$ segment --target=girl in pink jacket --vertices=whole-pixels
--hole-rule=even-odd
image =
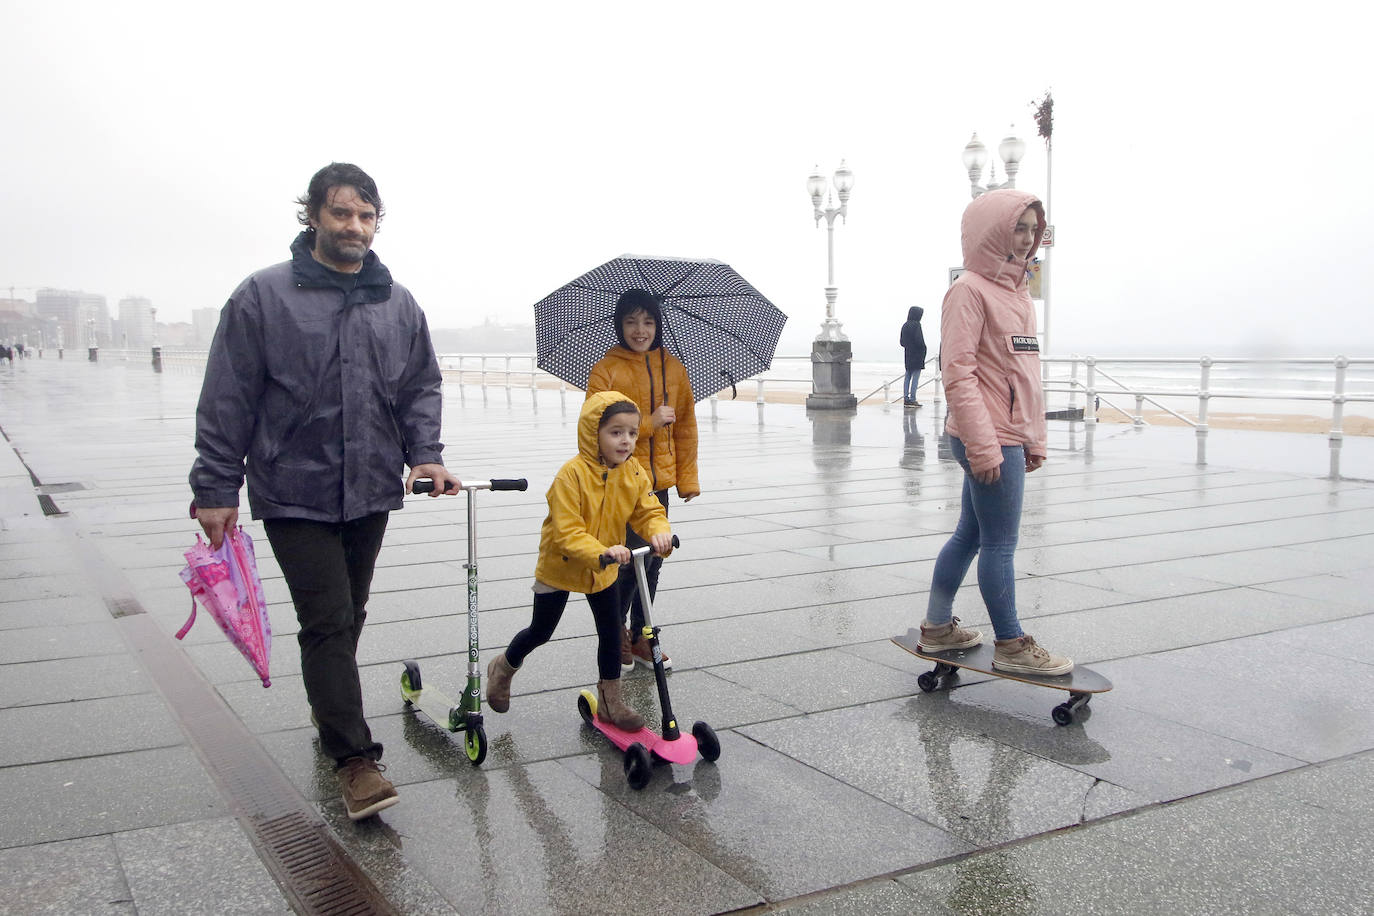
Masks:
[[[952,615],[953,599],[974,558],[978,557],[977,581],[995,633],[994,668],[1010,672],[1055,675],[1072,671],[1073,661],[1046,651],[1020,628],[1015,602],[1013,553],[1017,544],[1026,473],[1039,469],[1046,456],[1046,427],[1035,312],[1028,288],[1028,270],[1046,226],[1043,205],[1033,194],[1007,188],[982,194],[966,208],[961,225],[965,271],[949,289],[942,304],[941,365],[949,412],[946,426],[953,454],[965,471],[958,526],[937,557],[920,644],[926,652],[965,648],[982,643],[980,631],[962,627]]]

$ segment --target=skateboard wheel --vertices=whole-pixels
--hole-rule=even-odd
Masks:
[[[647,750],[643,744],[635,742],[625,751],[624,762],[624,769],[630,787],[635,790],[642,790],[648,783],[652,774],[652,763]]]
[[[918,685],[922,691],[929,693],[935,691],[938,686],[938,679],[933,672],[924,672],[918,678]]]
[[[406,702],[411,702],[408,694],[416,692],[422,689],[422,682],[419,664],[411,659],[403,662],[404,668],[401,678],[401,688],[403,696]]]
[[[713,729],[706,722],[698,721],[692,726],[692,734],[697,741],[699,754],[704,760],[715,761],[719,758],[721,749],[719,741]]]
[[[472,765],[479,766],[485,759],[488,746],[487,738],[482,724],[476,724],[469,727],[465,734],[465,752]]]
[[[1066,705],[1061,705],[1053,708],[1052,713],[1052,718],[1058,725],[1065,726],[1072,724],[1075,719],[1075,714],[1073,710]]]

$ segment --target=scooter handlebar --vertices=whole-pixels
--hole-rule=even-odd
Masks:
[[[652,547],[647,545],[631,550],[632,557],[643,556],[652,551]],[[600,558],[600,564],[603,569],[616,561],[608,555],[602,555]],[[673,535],[671,543],[673,548],[677,548],[681,545],[677,535]]]
[[[465,482],[460,488],[449,488],[443,492],[471,491],[484,489],[497,490],[524,491],[528,489],[528,481],[522,477],[518,479],[499,479],[472,481]],[[429,493],[435,491],[435,485],[432,479],[425,478],[416,480],[412,486],[412,493],[418,494]]]

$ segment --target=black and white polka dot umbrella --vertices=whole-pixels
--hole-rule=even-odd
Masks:
[[[618,296],[632,288],[644,289],[661,297],[664,346],[683,363],[698,401],[768,369],[787,316],[724,262],[715,260],[622,255],[592,270],[554,291],[534,305],[538,367],[585,390],[591,369],[618,340],[612,321]]]

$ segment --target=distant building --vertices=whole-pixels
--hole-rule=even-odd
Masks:
[[[191,313],[195,342],[194,346],[201,348],[209,348],[218,325],[220,314],[220,308],[193,308]]]
[[[197,348],[195,329],[192,324],[185,322],[169,322],[161,325],[159,339],[162,346],[171,349],[192,349]]]
[[[154,316],[151,300],[144,297],[127,297],[119,301],[118,308],[118,320],[121,339],[116,341],[116,345],[134,348],[143,348],[150,347],[154,338]],[[127,334],[127,345],[122,338]]]
[[[0,299],[0,340],[21,343],[27,348],[41,349],[45,346],[51,347],[55,345],[56,323],[51,319],[42,319],[37,316],[35,303],[20,299]]]
[[[60,332],[60,341],[63,347],[73,349],[83,349],[92,345],[100,346],[109,344],[111,336],[111,321],[104,295],[73,291],[45,288],[37,291],[36,308],[39,318],[54,319]]]

